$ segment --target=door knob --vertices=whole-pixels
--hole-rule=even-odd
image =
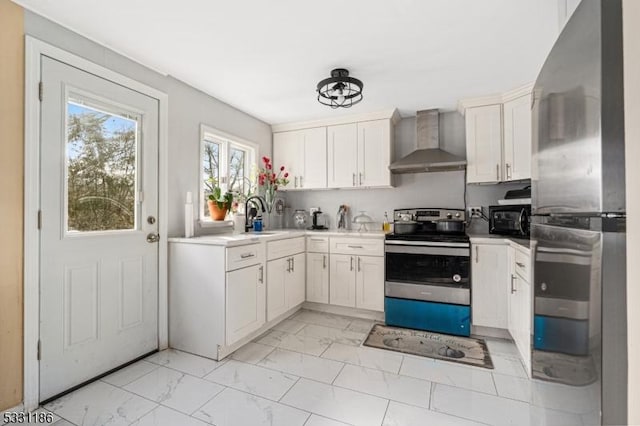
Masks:
[[[153,243],[158,242],[160,238],[159,234],[155,233],[152,232],[147,235],[146,239],[148,243]]]

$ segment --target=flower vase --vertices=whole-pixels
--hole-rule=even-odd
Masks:
[[[274,206],[276,199],[276,190],[267,190],[264,195],[265,205],[266,210],[265,215],[263,219],[264,227],[267,229],[273,229],[274,225],[272,218],[272,214]]]

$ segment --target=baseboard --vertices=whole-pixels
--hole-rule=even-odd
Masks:
[[[487,337],[497,338],[504,339],[511,341],[513,340],[508,330],[504,329],[496,328],[489,327],[477,326],[472,325],[471,332],[472,336]]]
[[[305,309],[346,316],[384,322],[384,313],[375,311],[339,306],[320,303],[312,302],[304,302],[302,306]]]

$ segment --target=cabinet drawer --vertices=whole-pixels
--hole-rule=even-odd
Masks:
[[[292,238],[269,242],[267,244],[267,260],[271,260],[293,255],[305,251],[305,237],[298,237],[296,238]]]
[[[226,249],[226,270],[230,271],[254,265],[263,262],[263,251],[260,244],[251,244]]]
[[[516,273],[522,277],[525,281],[529,282],[531,281],[530,276],[530,255],[522,251],[516,249],[515,251],[514,266]]]
[[[329,237],[307,236],[306,240],[307,246],[307,252],[324,253],[329,253]]]
[[[384,242],[382,239],[364,238],[330,238],[330,252],[338,254],[368,255],[371,256],[384,256]]]

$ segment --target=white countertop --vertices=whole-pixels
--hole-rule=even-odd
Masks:
[[[182,243],[197,244],[214,245],[231,247],[267,241],[271,241],[309,235],[316,236],[346,237],[369,238],[384,238],[385,234],[383,231],[355,232],[357,231],[339,231],[335,230],[319,231],[291,229],[280,229],[260,232],[238,233],[225,233],[201,236],[191,238],[175,237],[167,239],[171,243]]]
[[[490,234],[479,234],[469,233],[468,235],[470,238],[471,243],[488,244],[502,244],[511,243],[525,249],[530,249],[530,240],[525,238],[519,238],[502,235]]]

